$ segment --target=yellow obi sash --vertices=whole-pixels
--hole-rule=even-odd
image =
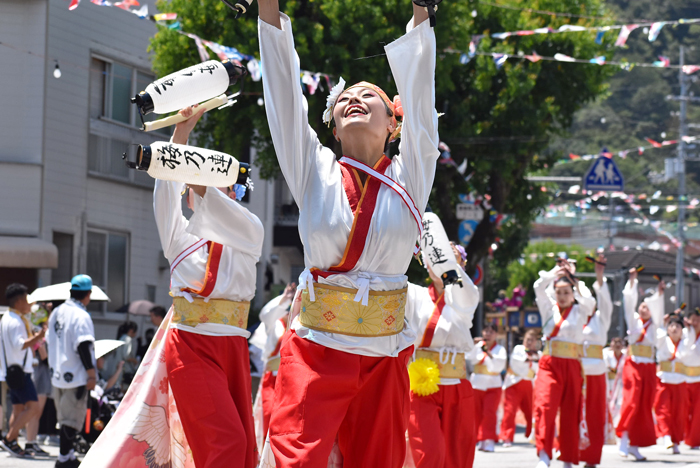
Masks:
[[[613,370],[609,370],[607,373],[607,379],[609,380],[613,380],[616,378],[617,372]]]
[[[227,325],[246,329],[247,327],[250,302],[241,302],[219,299],[210,299],[207,303],[201,298],[196,297],[192,303],[188,302],[184,297],[174,297],[173,302],[174,312],[172,322],[194,327],[200,324],[210,323]]]
[[[416,352],[415,359],[419,359],[423,358],[428,359],[436,363],[440,372],[440,378],[449,379],[467,379],[466,362],[464,353],[457,353],[455,356],[454,364],[452,364],[452,355],[449,356],[448,362],[444,364],[440,362],[440,354],[439,352],[424,348],[419,348]]]
[[[299,318],[302,325],[311,329],[351,336],[364,337],[375,337],[395,335],[401,332],[404,326],[404,318],[407,295],[407,288],[391,291],[369,291],[368,305],[364,306],[359,302],[353,301],[358,290],[329,285],[314,283],[315,301],[310,301],[308,289],[302,292],[302,302]]]
[[[279,370],[281,359],[280,355],[269,359],[266,364],[266,371],[270,371],[274,372]]]
[[[685,369],[684,375],[685,375],[689,377],[700,377],[700,366],[683,366],[685,367],[684,371]]]
[[[476,364],[474,367],[474,373],[477,374],[482,375],[497,376],[501,374],[499,373],[490,372],[485,364]]]
[[[659,363],[660,370],[663,372],[676,373],[686,375],[686,366],[682,362],[673,360],[675,361],[663,361]]]
[[[583,358],[603,359],[603,346],[599,345],[592,344],[587,346],[583,346]]]
[[[651,346],[645,345],[635,344],[631,344],[629,348],[631,356],[641,357],[651,359],[653,356],[653,351]]]
[[[542,355],[550,355],[554,357],[572,359],[579,359],[583,354],[583,346],[580,344],[555,340],[557,341],[547,341]]]

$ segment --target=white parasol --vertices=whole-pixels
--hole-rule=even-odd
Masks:
[[[115,349],[125,344],[125,342],[120,340],[104,339],[102,340],[98,340],[94,342],[95,359],[99,359]]]
[[[66,282],[38,288],[29,295],[27,299],[29,303],[38,302],[45,302],[62,300],[66,300],[70,298],[71,282]],[[110,301],[107,295],[97,286],[93,285],[92,288],[91,301]]]

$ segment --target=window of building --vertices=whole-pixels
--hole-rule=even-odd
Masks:
[[[136,183],[152,187],[153,181],[148,175],[140,171],[129,170],[122,159],[122,154],[127,153],[130,159],[134,159],[137,144],[149,144],[155,140],[168,139],[170,128],[159,130],[157,135],[147,135],[140,131],[141,123],[136,107],[129,100],[155,79],[154,75],[131,66],[101,57],[92,57],[91,62],[90,97],[90,132],[88,146],[88,167],[90,172],[94,174]],[[143,118],[147,121],[159,118],[154,113]]]
[[[57,268],[52,270],[51,280],[53,284],[68,282],[72,279],[73,245],[73,235],[59,232],[53,232],[53,242],[58,250],[58,264]]]
[[[127,301],[128,253],[128,235],[120,233],[92,229],[88,231],[87,254],[87,274],[93,279],[93,283],[103,289],[110,299],[109,305],[102,303],[91,303],[91,310],[109,310],[113,311],[123,306]]]

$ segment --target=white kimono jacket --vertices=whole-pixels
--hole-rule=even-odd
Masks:
[[[304,246],[305,270],[300,277],[300,288],[312,287],[311,267],[326,271],[342,259],[353,223],[353,213],[344,189],[340,165],[331,149],[322,146],[315,132],[308,124],[307,104],[299,82],[300,66],[294,47],[291,20],[285,15],[280,13],[282,30],[259,20],[259,35],[263,74],[265,105],[273,142],[281,169],[300,211],[299,220],[299,233]],[[414,28],[412,19],[405,35],[384,47],[402,102],[404,113],[402,136],[398,155],[393,158],[385,174],[407,190],[421,214],[427,203],[434,177],[439,143],[434,92],[436,52],[435,36],[427,21]],[[407,284],[406,273],[419,232],[415,219],[400,197],[389,187],[382,185],[379,191],[376,205],[362,255],[351,271],[317,279],[321,283],[355,289],[365,293],[370,290],[389,291],[405,288]],[[340,351],[369,356],[395,356],[415,342],[416,332],[406,320],[402,333],[383,337],[356,337],[308,329],[295,320],[292,326],[298,336]]]
[[[458,272],[463,281],[463,287],[456,285],[449,285],[444,288],[445,304],[439,317],[429,349],[438,352],[447,359],[452,355],[466,353],[472,350],[474,346],[470,331],[474,313],[479,302],[479,291],[462,269],[458,267]],[[416,349],[420,346],[428,324],[436,307],[432,299],[428,288],[409,283],[406,311],[406,318],[417,332]],[[440,385],[454,385],[460,383],[460,379],[441,379]]]
[[[685,356],[683,357],[685,366],[696,367],[700,367],[700,336],[697,335],[693,327],[687,327],[684,331],[684,344],[686,352]],[[686,375],[686,382],[690,384],[700,382],[700,376],[691,377]]]
[[[223,248],[215,286],[209,297],[237,301],[250,301],[255,293],[256,271],[255,266],[261,254],[264,233],[262,224],[258,218],[239,203],[232,200],[216,188],[208,187],[203,197],[194,196],[194,213],[189,221],[183,216],[181,194],[185,184],[171,181],[155,180],[154,205],[155,217],[165,257],[172,263],[187,248],[202,238],[222,244]],[[205,245],[178,263],[171,276],[171,294],[175,297],[192,297],[188,292],[182,292],[181,287],[199,290],[202,286],[208,259],[208,251]],[[251,335],[247,330],[225,324],[199,324],[195,327],[171,323],[171,327],[191,332],[207,335],[240,336],[247,338]]]
[[[583,329],[589,316],[595,311],[596,301],[590,294],[580,294],[574,287],[574,297],[577,302],[563,322],[556,337],[552,338],[552,341],[563,341],[578,344],[582,344],[584,340]],[[542,332],[545,337],[550,337],[556,325],[561,320],[561,314],[555,300],[547,294],[547,287],[556,280],[558,266],[549,271],[540,271],[540,278],[533,284],[537,303],[543,325]]]

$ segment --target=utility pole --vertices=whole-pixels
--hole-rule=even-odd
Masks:
[[[686,191],[685,168],[686,164],[685,143],[683,139],[686,135],[687,130],[686,125],[686,120],[688,89],[687,80],[682,69],[684,62],[684,46],[680,45],[680,66],[679,71],[680,91],[680,122],[678,152],[678,193],[679,199],[678,222],[678,232],[677,239],[680,244],[677,251],[676,278],[676,307],[678,308],[683,301],[684,291],[684,248],[685,240],[684,227],[687,198]]]

